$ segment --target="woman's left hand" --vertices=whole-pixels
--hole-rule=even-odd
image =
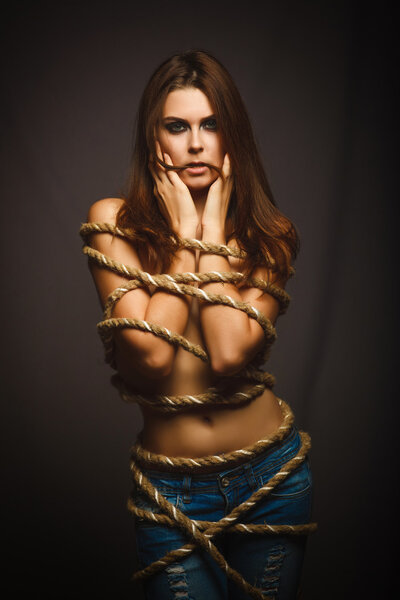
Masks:
[[[223,232],[225,228],[225,222],[232,190],[233,184],[229,155],[225,154],[222,168],[223,178],[219,176],[209,189],[202,217],[202,224],[203,228],[221,229]]]

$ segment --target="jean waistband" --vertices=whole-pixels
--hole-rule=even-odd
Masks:
[[[254,457],[243,461],[238,465],[229,468],[222,466],[212,472],[208,473],[195,472],[190,475],[191,481],[209,481],[228,474],[232,477],[242,472],[244,467],[251,467],[255,468],[275,453],[280,455],[292,447],[296,447],[300,445],[300,439],[298,431],[296,427],[292,426],[287,434],[282,440],[278,441]],[[186,474],[185,472],[179,472],[179,470],[174,470],[174,472],[170,472],[149,468],[140,468],[148,478],[156,478],[167,479],[173,481],[181,480]]]

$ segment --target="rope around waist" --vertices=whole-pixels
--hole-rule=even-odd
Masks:
[[[163,469],[169,472],[188,472],[192,474],[209,472],[210,468],[220,470],[222,466],[237,465],[259,455],[264,451],[285,438],[291,431],[294,419],[291,409],[283,400],[279,399],[283,414],[283,422],[274,434],[260,440],[250,446],[221,455],[212,455],[196,458],[169,457],[145,450],[138,439],[132,449],[131,470],[134,482],[149,499],[158,506],[161,512],[153,512],[136,507],[134,498],[128,498],[128,510],[137,518],[157,523],[169,527],[177,527],[185,532],[189,541],[179,549],[170,551],[164,556],[134,574],[134,579],[139,580],[148,578],[163,570],[167,566],[186,557],[197,548],[201,548],[210,554],[224,572],[244,591],[256,600],[265,600],[264,594],[243,578],[241,574],[230,566],[212,541],[215,536],[225,531],[233,531],[244,534],[279,534],[306,535],[316,530],[316,523],[292,525],[288,524],[277,525],[244,523],[240,521],[251,508],[263,499],[282,481],[305,460],[311,444],[309,434],[300,431],[301,444],[297,454],[286,462],[270,480],[230,513],[217,522],[191,520],[160,493],[143,470],[151,468]]]
[[[131,450],[131,459],[142,468],[148,470],[157,470],[165,472],[174,473],[211,473],[219,471],[221,467],[225,468],[242,464],[253,458],[258,456],[274,445],[282,441],[290,432],[292,428],[294,420],[294,416],[288,404],[278,397],[278,401],[282,411],[283,419],[281,424],[275,432],[257,441],[253,444],[230,452],[217,455],[209,455],[197,458],[171,457],[149,451],[142,446],[142,432],[139,433],[136,441]]]

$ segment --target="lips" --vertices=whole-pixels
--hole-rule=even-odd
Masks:
[[[192,176],[200,176],[205,174],[208,170],[208,168],[205,163],[198,161],[200,162],[193,162],[186,165],[186,173],[187,173]]]

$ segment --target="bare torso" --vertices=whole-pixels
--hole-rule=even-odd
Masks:
[[[142,434],[143,447],[150,451],[168,456],[177,456],[194,458],[212,454],[223,454],[250,445],[276,430],[282,422],[282,415],[277,398],[271,390],[266,389],[263,394],[247,404],[235,407],[229,406],[214,407],[210,406],[194,407],[182,413],[165,414],[141,406],[144,423]],[[179,347],[177,351],[172,371],[169,376],[161,380],[150,380],[139,373],[131,370],[120,373],[125,381],[132,384],[136,390],[151,393],[170,395],[199,394],[204,392],[217,381],[209,366],[194,355]],[[199,308],[197,299],[193,298],[186,328],[183,335],[192,342],[205,347],[199,316]],[[236,391],[245,390],[249,385],[246,381],[231,377],[230,381]],[[237,260],[229,257],[232,268],[237,268]]]

